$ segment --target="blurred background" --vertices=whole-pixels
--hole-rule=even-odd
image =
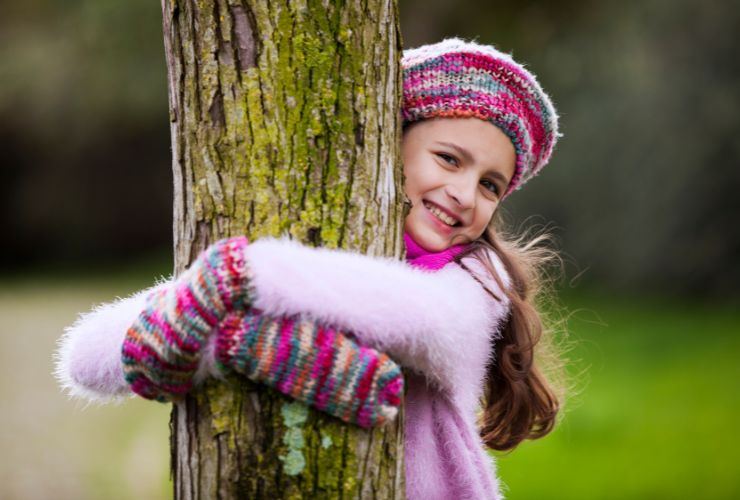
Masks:
[[[550,165],[504,208],[515,228],[546,228],[556,236],[565,260],[565,276],[557,283],[573,348],[568,352],[574,386],[562,423],[551,435],[497,458],[508,499],[740,498],[740,438],[735,428],[740,412],[740,265],[740,59],[738,39],[740,5],[723,0],[521,1],[513,2],[400,0],[401,24],[406,48],[458,36],[496,45],[532,69],[557,106],[564,135]],[[61,395],[51,375],[54,341],[82,310],[149,285],[171,271],[172,197],[166,79],[159,2],[96,0],[59,2],[32,0],[1,5],[0,10],[0,222],[5,228],[0,246],[0,450],[0,498],[169,498],[168,405],[133,400],[120,406],[84,408]]]

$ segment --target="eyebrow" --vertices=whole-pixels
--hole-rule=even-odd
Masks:
[[[436,141],[437,144],[446,147],[448,147],[454,150],[466,161],[473,164],[473,155],[465,148],[456,144],[442,141]],[[489,169],[488,174],[496,178],[502,182],[505,189],[508,185],[508,181],[505,176],[498,171],[497,170]]]

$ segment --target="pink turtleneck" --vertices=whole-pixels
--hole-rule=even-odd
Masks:
[[[465,251],[468,245],[462,244],[453,246],[439,252],[430,252],[421,247],[406,231],[404,234],[404,241],[406,249],[406,260],[411,266],[432,270],[439,270],[453,260],[456,256]]]

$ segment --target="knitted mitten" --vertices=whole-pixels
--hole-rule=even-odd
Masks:
[[[246,237],[241,236],[218,241],[202,252],[189,268],[169,286],[155,291],[147,298],[145,307],[127,333],[122,348],[123,375],[133,391],[143,397],[163,402],[178,399],[192,388],[194,375],[198,367],[202,349],[208,336],[228,313],[236,309],[244,309],[251,303],[250,272],[244,253],[247,243]]]
[[[254,381],[266,384],[293,398],[348,422],[369,428],[393,419],[397,413],[403,391],[403,377],[399,366],[385,354],[359,344],[345,334],[330,328],[325,328],[308,319],[275,318],[263,315],[254,309],[230,313],[219,326],[216,343],[216,365],[222,372],[235,371]]]

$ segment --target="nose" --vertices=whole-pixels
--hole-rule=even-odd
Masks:
[[[446,185],[445,190],[447,194],[455,203],[459,208],[464,209],[474,208],[475,203],[475,199],[477,183],[471,179],[465,178],[461,178],[455,183],[450,183]]]

